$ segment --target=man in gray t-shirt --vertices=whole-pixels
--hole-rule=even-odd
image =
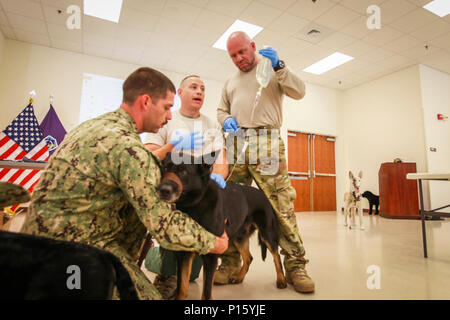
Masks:
[[[212,169],[211,179],[217,182],[221,188],[225,188],[226,184],[225,179],[228,174],[228,165],[225,152],[223,134],[221,128],[217,122],[200,113],[204,101],[205,87],[204,83],[198,76],[190,75],[182,80],[177,92],[181,100],[181,108],[172,113],[172,119],[156,133],[151,133],[147,134],[144,140],[145,146],[160,159],[164,159],[167,153],[172,151],[174,147],[171,143],[187,133],[198,132],[203,138],[204,145],[200,149],[184,150],[195,156],[199,156],[214,151],[221,151]],[[145,264],[147,269],[158,274],[154,282],[155,285],[166,300],[174,297],[176,289],[176,259],[173,251],[166,250],[160,247],[152,247],[149,251]],[[198,277],[202,264],[201,258],[197,254],[193,262],[190,280],[192,281]]]

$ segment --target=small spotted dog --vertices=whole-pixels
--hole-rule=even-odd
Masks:
[[[357,210],[359,214],[360,226],[360,230],[364,230],[362,216],[363,218],[362,203],[362,196],[360,192],[360,187],[362,176],[362,171],[359,172],[358,176],[354,176],[352,172],[349,170],[350,186],[350,192],[346,192],[344,196],[344,204],[345,202],[344,211],[344,226],[347,226],[347,219],[350,215],[351,223],[349,226],[350,229],[357,227],[356,226],[355,218]]]

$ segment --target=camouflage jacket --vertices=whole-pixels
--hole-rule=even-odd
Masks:
[[[161,246],[171,250],[195,251],[205,255],[215,244],[215,236],[207,231],[184,213],[172,209],[172,205],[159,199],[155,189],[161,178],[160,162],[142,144],[134,122],[130,115],[121,108],[83,123],[68,133],[57,151],[53,154],[32,195],[30,209],[21,232],[64,240],[82,242],[102,248],[133,260],[137,258],[139,249],[147,230]]]

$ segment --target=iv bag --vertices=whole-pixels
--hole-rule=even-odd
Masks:
[[[272,68],[271,60],[269,58],[262,56],[259,62],[258,63],[256,71],[256,79],[260,86],[264,88],[267,87],[267,86],[270,81],[271,76]]]

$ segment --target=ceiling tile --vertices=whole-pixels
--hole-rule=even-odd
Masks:
[[[222,14],[217,13],[213,11],[204,9],[200,14],[196,20],[194,26],[206,29],[207,30],[220,32],[220,36],[227,29],[232,25],[235,20],[235,18]]]
[[[394,55],[395,54],[390,51],[386,50],[382,48],[377,48],[374,50],[366,53],[360,58],[366,61],[375,63],[381,61]]]
[[[409,49],[399,53],[399,54],[412,59],[418,59],[436,52],[437,51],[441,50],[441,49],[432,45],[428,45],[426,46],[422,44],[421,45],[410,48]]]
[[[385,59],[378,61],[376,64],[388,69],[397,69],[397,70],[405,67],[409,65],[415,64],[415,61],[409,58],[399,55],[395,54]]]
[[[14,31],[17,38],[17,40],[29,43],[41,45],[46,46],[50,46],[51,44],[50,40],[47,36],[43,34],[26,31],[15,29]]]
[[[275,8],[279,9],[284,11],[285,10],[289,8],[290,6],[296,2],[296,0],[275,0],[277,1],[269,0],[259,0],[259,1],[264,3]]]
[[[390,42],[402,36],[404,34],[403,33],[395,29],[388,26],[384,26],[380,29],[376,29],[371,32],[362,39],[363,40],[367,42],[378,46],[382,46],[389,42]]]
[[[81,43],[82,39],[82,31],[80,30],[71,30],[69,29],[64,26],[55,24],[48,23],[47,26],[49,35],[52,40],[66,41],[71,42],[77,42]]]
[[[261,26],[265,27],[281,15],[282,11],[269,6],[259,2],[252,2],[241,14],[238,19]]]
[[[349,24],[340,29],[339,31],[345,33],[358,39],[362,38],[371,32],[373,32],[367,26],[367,17],[363,16],[359,17],[361,18],[358,18]]]
[[[210,0],[210,1],[207,6],[207,9],[209,9],[218,13],[223,14],[234,17],[238,17],[251,2],[251,0],[226,0],[228,1],[220,0]]]
[[[108,46],[106,47],[99,45],[91,43],[84,43],[83,46],[83,52],[88,55],[111,59],[112,57],[113,51],[113,47]]]
[[[450,24],[442,20],[436,20],[430,24],[425,26],[422,28],[411,33],[412,36],[424,41],[431,40],[439,37],[450,32]]]
[[[166,0],[127,0],[123,2],[123,7],[126,8],[130,8],[134,9],[155,15],[160,15],[163,10],[166,3]]]
[[[205,8],[207,5],[209,1],[210,0],[180,0],[182,1],[198,7]]]
[[[118,24],[116,23],[97,18],[90,16],[84,15],[82,21],[82,30],[84,31],[91,32],[108,37],[113,37],[116,33],[118,28]]]
[[[41,3],[35,2],[28,0],[13,0],[15,1],[7,0],[0,0],[0,3],[4,11],[27,17],[41,20],[45,20],[42,12]]]
[[[149,39],[152,33],[150,31],[139,28],[134,28],[127,26],[119,24],[115,34],[116,42],[129,42],[146,44]]]
[[[406,0],[409,2],[419,7],[423,7],[424,5],[429,3],[432,0]]]
[[[113,51],[112,54],[112,58],[116,60],[123,61],[129,63],[138,64],[142,57],[144,49],[144,45],[133,46],[127,45],[129,46],[116,46]]]
[[[92,47],[100,47],[105,48],[112,51],[115,45],[115,38],[111,36],[107,36],[83,30],[83,43]]]
[[[360,15],[351,10],[339,5],[336,5],[315,20],[318,23],[335,30],[338,30],[354,21],[360,17]]]
[[[432,40],[428,41],[429,44],[436,46],[441,48],[450,49],[450,32],[446,34]]]
[[[293,35],[304,27],[311,22],[311,21],[293,15],[285,12],[273,21],[267,26],[267,30],[268,29],[287,35]]]
[[[377,49],[377,47],[366,42],[361,40],[359,40],[341,49],[341,52],[349,55],[355,57],[360,57],[369,52],[371,52]]]
[[[7,13],[8,19],[12,28],[13,27],[15,29],[19,29],[23,31],[25,31],[42,34],[46,36],[48,35],[47,32],[46,23],[42,20],[26,17],[21,15],[17,15],[12,13]]]
[[[398,52],[402,52],[410,48],[416,47],[421,44],[421,41],[409,35],[406,34],[392,41],[387,43],[386,46],[387,47],[391,50],[398,53]]]
[[[387,0],[340,0],[339,4],[352,10],[364,15],[367,15],[367,8],[372,5],[378,5],[378,6],[382,3],[386,1]]]
[[[381,18],[383,26],[399,19],[399,18],[404,16],[418,7],[414,5],[405,0],[393,0],[384,2],[380,5],[381,13]]]
[[[65,14],[66,12],[68,7],[72,5],[76,5],[80,7],[81,8],[83,8],[83,0],[40,0],[40,1],[43,5],[47,5],[51,6],[56,7],[64,11]],[[127,3],[130,0],[126,0]]]
[[[153,31],[154,28],[158,21],[158,16],[134,9],[125,7],[123,8],[120,16],[119,25],[129,27],[140,30],[149,32]]]
[[[320,42],[321,45],[332,48],[336,50],[338,50],[349,45],[357,40],[357,39],[343,33],[338,32],[337,31]]]
[[[193,24],[199,15],[202,10],[203,9],[178,0],[167,0],[166,6],[164,8],[161,14],[161,17],[174,21],[181,23],[189,24]]]
[[[46,22],[54,24],[63,25],[65,26],[68,18],[69,18],[69,15],[65,14],[65,10],[60,13],[59,14],[58,10],[61,10],[56,7],[47,5],[43,5],[43,9],[44,15]]]
[[[422,8],[418,8],[410,12],[402,17],[391,22],[390,25],[397,29],[406,33],[410,33],[422,27],[431,23],[439,18],[439,17],[426,10]]]
[[[74,52],[82,53],[83,51],[83,46],[81,41],[79,42],[72,42],[59,39],[51,39],[52,45],[52,47],[63,50]]]
[[[299,0],[289,8],[288,12],[295,15],[309,20],[313,20],[317,18],[337,4],[329,0],[324,0],[318,1],[314,3],[309,0]]]

